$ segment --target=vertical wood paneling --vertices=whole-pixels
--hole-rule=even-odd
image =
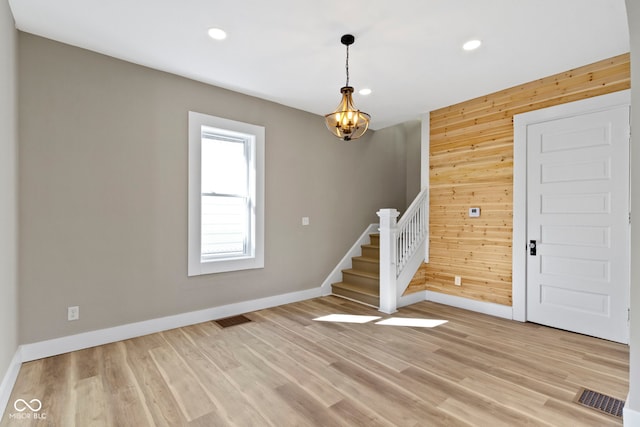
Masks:
[[[630,88],[630,62],[629,53],[618,56],[434,111],[430,115],[430,263],[422,265],[410,284],[407,293],[426,290],[511,306],[512,273],[513,155],[513,115]],[[480,218],[468,218],[469,207],[481,207]],[[454,286],[455,275],[462,277],[462,286]]]

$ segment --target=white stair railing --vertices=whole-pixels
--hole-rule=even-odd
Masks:
[[[426,256],[425,247],[428,234],[428,189],[424,189],[414,200],[400,220],[396,222],[399,212],[394,209],[382,209],[377,213],[380,219],[380,311],[387,313],[392,313],[396,311],[399,297],[403,294],[415,272]]]

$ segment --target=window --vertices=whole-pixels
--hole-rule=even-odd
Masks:
[[[188,276],[264,267],[264,131],[263,127],[189,111],[189,191]]]

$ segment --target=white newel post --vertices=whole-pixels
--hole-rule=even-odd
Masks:
[[[397,219],[400,213],[395,209],[381,209],[377,213],[380,219],[380,227],[379,231],[380,237],[380,303],[379,311],[388,314],[393,313],[397,311],[396,271],[396,229]]]

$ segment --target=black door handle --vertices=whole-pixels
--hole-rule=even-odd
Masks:
[[[530,240],[529,245],[529,254],[533,256],[536,256],[537,243],[536,240]]]

